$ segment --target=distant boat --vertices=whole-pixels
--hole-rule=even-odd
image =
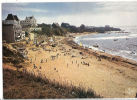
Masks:
[[[96,44],[97,45],[94,45],[92,46],[97,48],[100,47]]]
[[[136,53],[132,51],[130,54],[134,54]]]
[[[118,39],[114,39],[114,41],[118,41]]]

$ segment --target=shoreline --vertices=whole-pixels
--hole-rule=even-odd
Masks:
[[[38,47],[32,44],[32,42],[28,44],[25,43],[21,45],[21,43],[14,44],[15,47],[18,48],[18,46],[25,47],[25,49],[28,53],[27,54],[28,60],[26,60],[24,66],[21,62],[22,68],[19,70],[25,70],[29,73],[42,77],[44,80],[45,76],[48,80],[59,82],[60,84],[69,86],[71,85],[84,88],[86,90],[91,89],[98,95],[105,98],[120,97],[135,97],[137,90],[136,85],[137,87],[137,69],[136,65],[123,62],[119,59],[121,58],[112,57],[112,55],[105,54],[105,55],[96,51],[92,50],[88,48],[84,48],[80,46],[73,41],[73,37],[70,38],[66,37],[56,36],[55,38],[55,42],[56,46],[53,46],[51,42],[51,44],[46,43],[46,42],[39,46]],[[128,93],[128,89],[134,90],[132,94]]]
[[[82,47],[82,49],[86,49],[87,50],[87,54],[88,53],[101,58],[110,60],[111,61],[115,60],[113,61],[119,61],[127,63],[133,65],[137,66],[137,62],[134,60],[127,58],[123,58],[125,57],[114,55],[106,52],[98,51],[100,50],[95,50],[91,48],[85,47],[83,46],[81,46],[74,41],[75,38],[82,36],[94,34],[98,34],[96,33],[89,33],[85,34],[83,33],[79,35],[78,34],[74,35],[76,37],[72,38],[71,39],[70,41],[74,42],[72,43],[77,45],[74,45],[79,47],[77,48],[81,48]]]

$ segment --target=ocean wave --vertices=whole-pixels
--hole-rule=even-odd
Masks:
[[[77,37],[74,39],[76,43],[80,45],[82,44],[83,47],[87,47],[97,51],[105,52],[109,54],[120,56],[128,59],[133,59],[131,60],[137,61],[137,53],[136,49],[137,49],[136,45],[137,45],[136,43],[137,39],[137,34],[133,33],[135,34],[123,33],[125,34],[110,33],[112,34],[97,34],[85,36],[81,36]],[[108,40],[116,40],[114,39],[118,40],[122,40],[120,42],[110,41]],[[96,44],[100,47],[95,47],[92,45],[94,45]],[[97,41],[100,40],[102,41]],[[129,39],[130,38],[132,39]],[[109,41],[106,41],[107,40]]]
[[[132,51],[124,50],[119,50],[120,53],[126,53],[130,54],[131,52]]]
[[[133,38],[137,38],[137,34],[127,34],[129,35],[121,36],[112,36],[100,37],[96,37],[92,38],[94,37],[90,38],[82,38],[82,40],[106,40],[119,39],[124,39]]]
[[[74,42],[78,43],[79,39],[79,37],[76,37],[72,40],[74,40]]]

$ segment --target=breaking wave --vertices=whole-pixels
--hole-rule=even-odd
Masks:
[[[84,38],[81,40],[105,40],[118,39],[124,39],[133,38],[137,38],[137,34],[128,34],[130,35],[120,36],[114,36],[100,37],[88,38]]]
[[[81,44],[84,46],[82,47],[86,47],[90,48],[94,50],[105,52],[110,54],[119,56],[129,59],[131,59],[137,62],[137,33],[135,35],[135,29],[134,32],[126,33],[108,33],[92,34],[83,36],[79,36],[74,39],[74,40],[77,44]],[[137,28],[136,31],[137,32]],[[95,46],[96,44],[96,48]]]

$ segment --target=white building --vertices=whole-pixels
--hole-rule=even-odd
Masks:
[[[30,27],[36,27],[37,26],[36,22],[36,18],[35,20],[34,16],[29,16],[31,17],[26,17],[26,19],[25,20],[21,20],[20,23],[23,28]]]

